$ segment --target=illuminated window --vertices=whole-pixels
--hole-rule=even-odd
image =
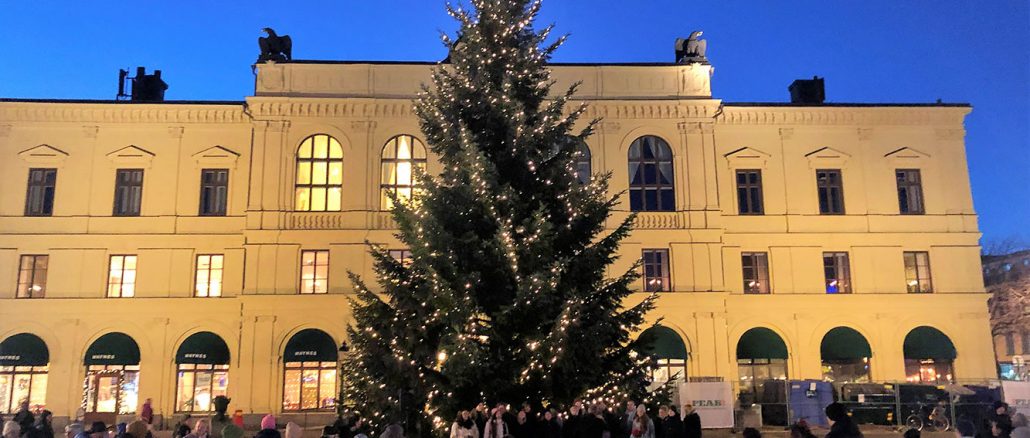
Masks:
[[[25,216],[51,216],[53,212],[53,206],[55,193],[57,169],[30,169],[29,174],[25,208]]]
[[[412,262],[412,254],[410,250],[404,249],[393,249],[389,251],[389,255],[399,262],[405,266],[409,266]]]
[[[48,265],[48,255],[22,255],[20,261],[17,291],[16,298],[42,298],[45,296]]]
[[[928,252],[905,252],[904,257],[907,291],[910,293],[929,293],[933,291],[932,286],[928,256]]]
[[[336,399],[337,362],[287,362],[285,366],[283,411],[330,410],[334,408]]]
[[[630,183],[630,207],[632,211],[675,211],[674,198],[674,182],[672,152],[667,142],[657,136],[643,136],[634,141],[629,148],[628,159]]]
[[[182,364],[178,364],[176,401],[176,412],[208,412],[213,411],[214,407],[212,402],[215,396],[227,396],[228,374],[229,365]]]
[[[830,294],[847,293],[851,293],[850,282],[850,271],[848,253],[844,252],[825,252],[823,254],[825,285],[826,293]]]
[[[389,210],[394,205],[388,193],[395,192],[398,200],[405,201],[412,197],[417,175],[415,174],[420,171],[424,172],[426,165],[426,150],[421,141],[409,135],[401,135],[391,139],[384,147],[382,151],[381,172],[381,210]]]
[[[301,275],[300,294],[326,294],[328,290],[329,250],[307,250],[302,252],[301,257]]]
[[[671,380],[677,382],[686,382],[686,359],[659,358],[655,360],[655,365],[651,372],[651,380],[656,384],[664,384]]]
[[[843,191],[841,171],[837,169],[821,169],[816,171],[819,206],[820,214],[829,215],[845,214],[843,195]]]
[[[740,392],[756,395],[764,394],[765,384],[771,380],[787,380],[787,364],[785,359],[765,358],[748,358],[746,359],[738,359],[738,374],[740,382]]]
[[[897,169],[896,175],[899,205],[899,210],[901,214],[924,214],[923,195],[920,170],[916,169]]]
[[[342,202],[343,152],[341,145],[335,138],[324,134],[318,134],[307,138],[301,144],[297,153],[297,163],[295,193],[295,211],[301,211],[322,212],[327,211],[340,211]]]
[[[140,216],[144,169],[118,169],[116,173],[116,179],[115,198],[113,216]]]
[[[0,342],[0,414],[14,414],[20,409],[20,405],[23,400],[28,400],[31,412],[38,412],[46,408],[46,389],[48,377],[49,352],[46,345],[41,339],[34,335],[26,333],[20,333],[9,337]]]
[[[87,371],[87,412],[129,414],[135,412],[138,398],[139,365],[89,365]]]
[[[644,289],[649,292],[660,291],[671,291],[671,284],[669,272],[669,251],[666,249],[645,249],[643,252],[643,263],[642,267],[643,271]]]
[[[110,257],[109,266],[109,275],[107,289],[107,297],[117,298],[124,297],[133,297],[135,288],[136,276],[137,256],[133,255],[116,255]]]
[[[578,182],[585,185],[589,183],[592,175],[591,154],[589,147],[587,146],[585,142],[579,142],[577,147],[576,164],[576,177]]]
[[[736,170],[736,176],[738,207],[738,212],[742,215],[762,215],[764,211],[761,170]]]
[[[763,252],[746,252],[742,254],[743,287],[744,293],[753,294],[766,294],[770,292],[769,270],[767,253]]]
[[[195,297],[220,297],[222,289],[223,269],[224,259],[224,255],[198,255],[197,258],[195,282]]]

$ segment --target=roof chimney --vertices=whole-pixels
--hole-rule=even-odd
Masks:
[[[800,104],[822,104],[825,99],[825,95],[824,78],[820,78],[815,76],[811,79],[800,79],[796,80],[788,87],[791,97],[791,103]]]
[[[131,82],[130,100],[141,102],[159,102],[164,101],[164,92],[168,89],[168,85],[161,78],[161,70],[155,70],[154,74],[148,75],[144,67],[138,67],[136,71],[136,76],[129,78]],[[124,70],[120,70],[119,75],[119,98],[125,96],[123,86],[128,72]]]

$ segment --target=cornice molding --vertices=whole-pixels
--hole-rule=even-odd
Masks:
[[[730,107],[726,106],[716,119],[716,123],[724,125],[858,125],[862,126],[875,125],[962,125],[965,115],[969,112],[968,108],[906,107],[817,107],[801,108],[779,107]],[[860,136],[869,134],[860,131]]]
[[[0,121],[7,122],[80,122],[103,123],[172,123],[176,124],[199,123],[244,123],[249,121],[242,107],[221,106],[217,107],[189,106],[177,104],[155,104],[144,107],[124,104],[92,104],[49,102],[32,103],[18,102],[0,103]]]

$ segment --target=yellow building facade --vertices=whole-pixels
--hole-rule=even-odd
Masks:
[[[408,166],[420,166],[420,131],[410,106],[432,63],[295,62],[257,65],[255,93],[242,102],[0,101],[0,342],[0,413],[26,398],[66,419],[80,409],[110,415],[138,412],[148,398],[159,417],[209,409],[211,396],[225,393],[244,414],[280,413],[293,420],[322,421],[338,385],[335,357],[350,321],[348,271],[374,277],[365,240],[402,250],[383,202],[383,190],[405,185]],[[718,376],[731,381],[777,378],[848,381],[979,380],[997,377],[979,258],[977,218],[973,208],[964,147],[965,105],[728,103],[712,96],[708,64],[560,65],[552,66],[558,89],[582,80],[578,98],[590,104],[585,119],[602,118],[583,164],[594,173],[612,172],[612,190],[629,193],[610,225],[640,209],[634,233],[624,242],[614,275],[643,257],[646,271],[639,288],[663,290],[656,312],[666,336],[661,364],[678,378]],[[430,153],[423,160],[429,172],[439,172],[439,164]]]

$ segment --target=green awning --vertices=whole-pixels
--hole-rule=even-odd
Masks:
[[[788,355],[787,347],[781,337],[770,329],[762,327],[757,327],[751,329],[744,333],[738,342],[737,347],[737,359],[787,359]]]
[[[123,333],[113,332],[102,336],[91,344],[87,350],[85,355],[84,362],[87,365],[138,365],[140,361],[140,354],[138,346],[132,338]]]
[[[858,332],[848,327],[836,327],[828,332],[823,338],[821,344],[821,352],[822,360],[851,360],[872,357],[871,349],[866,339]]]
[[[313,329],[305,329],[295,334],[288,342],[285,349],[283,358],[284,362],[320,361],[329,362],[337,362],[339,357],[338,348],[334,340],[327,334],[321,330]]]
[[[950,338],[938,330],[934,328],[926,326],[922,326],[914,329],[908,333],[904,340],[903,346],[904,356],[905,359],[945,359],[952,360],[957,357],[957,351]]]
[[[176,354],[176,364],[202,364],[225,365],[229,364],[230,360],[230,352],[224,341],[218,336],[210,332],[198,332],[187,338],[180,346]]]
[[[46,366],[49,362],[49,353],[45,342],[38,337],[34,335],[26,333],[21,333],[9,337],[0,343],[0,366]]]
[[[645,330],[641,335],[644,343],[650,345],[649,354],[656,359],[682,359],[684,360],[688,358],[688,351],[681,337],[673,330],[667,327],[658,325]]]

